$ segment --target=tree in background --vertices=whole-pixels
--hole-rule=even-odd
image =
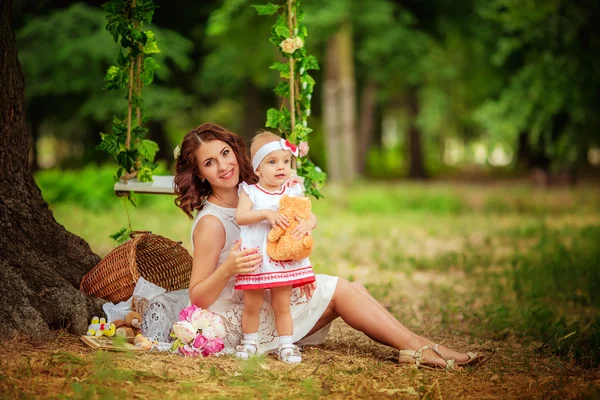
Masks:
[[[597,72],[600,61],[600,3],[590,0],[574,2],[564,0],[548,1],[487,0],[477,2],[477,11],[490,28],[480,33],[480,39],[492,49],[492,61],[503,70],[505,83],[500,90],[477,110],[476,118],[492,138],[510,140],[515,146],[521,136],[521,146],[530,147],[524,152],[530,160],[530,166],[537,166],[548,170],[552,164],[558,169],[572,169],[582,161],[589,146],[600,142],[600,118],[598,112],[599,102],[600,76]]]
[[[72,143],[82,143],[84,151],[80,163],[105,159],[102,153],[94,150],[99,141],[99,132],[106,129],[106,123],[112,120],[112,115],[122,111],[121,93],[109,93],[103,89],[102,81],[109,65],[114,62],[118,49],[105,28],[106,24],[105,13],[102,9],[89,6],[83,3],[76,3],[66,8],[55,10],[47,15],[34,16],[16,33],[19,46],[19,57],[24,66],[24,72],[27,84],[28,116],[32,130],[34,156],[33,165],[37,167],[36,146],[43,124],[59,138]],[[143,92],[146,107],[152,111],[153,128],[149,137],[156,140],[163,152],[158,154],[171,159],[171,150],[161,128],[162,123],[193,105],[194,99],[169,82],[178,71],[187,71],[193,64],[188,54],[192,46],[192,42],[174,31],[153,27],[157,37],[164,45],[164,51],[155,56],[162,68],[156,71],[157,83]]]

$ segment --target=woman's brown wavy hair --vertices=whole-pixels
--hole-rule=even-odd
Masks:
[[[180,154],[177,159],[174,183],[176,197],[175,204],[192,219],[192,212],[201,210],[212,189],[210,184],[206,179],[203,183],[199,175],[199,166],[197,162],[196,153],[203,142],[218,140],[225,142],[231,147],[238,161],[240,173],[240,180],[251,184],[258,183],[258,178],[254,172],[247,154],[245,144],[240,136],[216,124],[207,123],[200,126],[186,134],[181,145]]]

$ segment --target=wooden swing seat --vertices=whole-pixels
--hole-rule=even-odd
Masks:
[[[117,196],[125,196],[130,192],[150,194],[174,194],[174,175],[153,175],[153,182],[140,182],[135,178],[130,179],[127,183],[118,182],[114,184],[114,191]]]

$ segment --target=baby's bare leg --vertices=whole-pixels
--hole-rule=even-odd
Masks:
[[[293,335],[293,323],[290,308],[290,298],[292,290],[292,286],[283,286],[281,287],[277,287],[271,288],[271,303],[275,316],[275,322],[279,337],[280,336],[284,336]]]
[[[263,289],[257,289],[253,290],[244,290],[243,296],[244,306],[242,316],[242,330],[244,334],[257,333],[259,326],[259,317],[263,302]]]

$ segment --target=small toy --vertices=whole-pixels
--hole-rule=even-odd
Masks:
[[[94,336],[96,332],[100,327],[100,321],[99,317],[95,316],[92,319],[91,323],[88,327],[88,329],[86,335],[93,336]],[[106,322],[103,317],[104,323]]]
[[[115,334],[119,337],[127,337],[131,338],[142,332],[141,328],[142,316],[139,312],[131,311],[126,316],[124,320],[120,319],[113,321],[117,329]]]
[[[106,323],[100,323],[100,328],[96,331],[94,336],[100,337],[101,336],[105,336],[110,337],[115,335],[116,329],[115,325],[112,323],[110,324]],[[102,317],[101,321],[104,320]]]
[[[150,350],[153,346],[158,344],[158,342],[157,341],[153,341],[148,338],[145,337],[141,334],[137,334],[134,340],[134,344],[139,347],[141,347],[146,350]]]
[[[311,254],[313,245],[313,238],[309,235],[304,236],[301,240],[296,240],[290,232],[300,223],[295,218],[309,219],[311,215],[311,200],[307,197],[290,197],[284,194],[280,200],[279,213],[287,217],[289,225],[285,230],[278,225],[269,231],[267,245],[267,254],[274,260],[280,261],[299,260],[306,258]]]

